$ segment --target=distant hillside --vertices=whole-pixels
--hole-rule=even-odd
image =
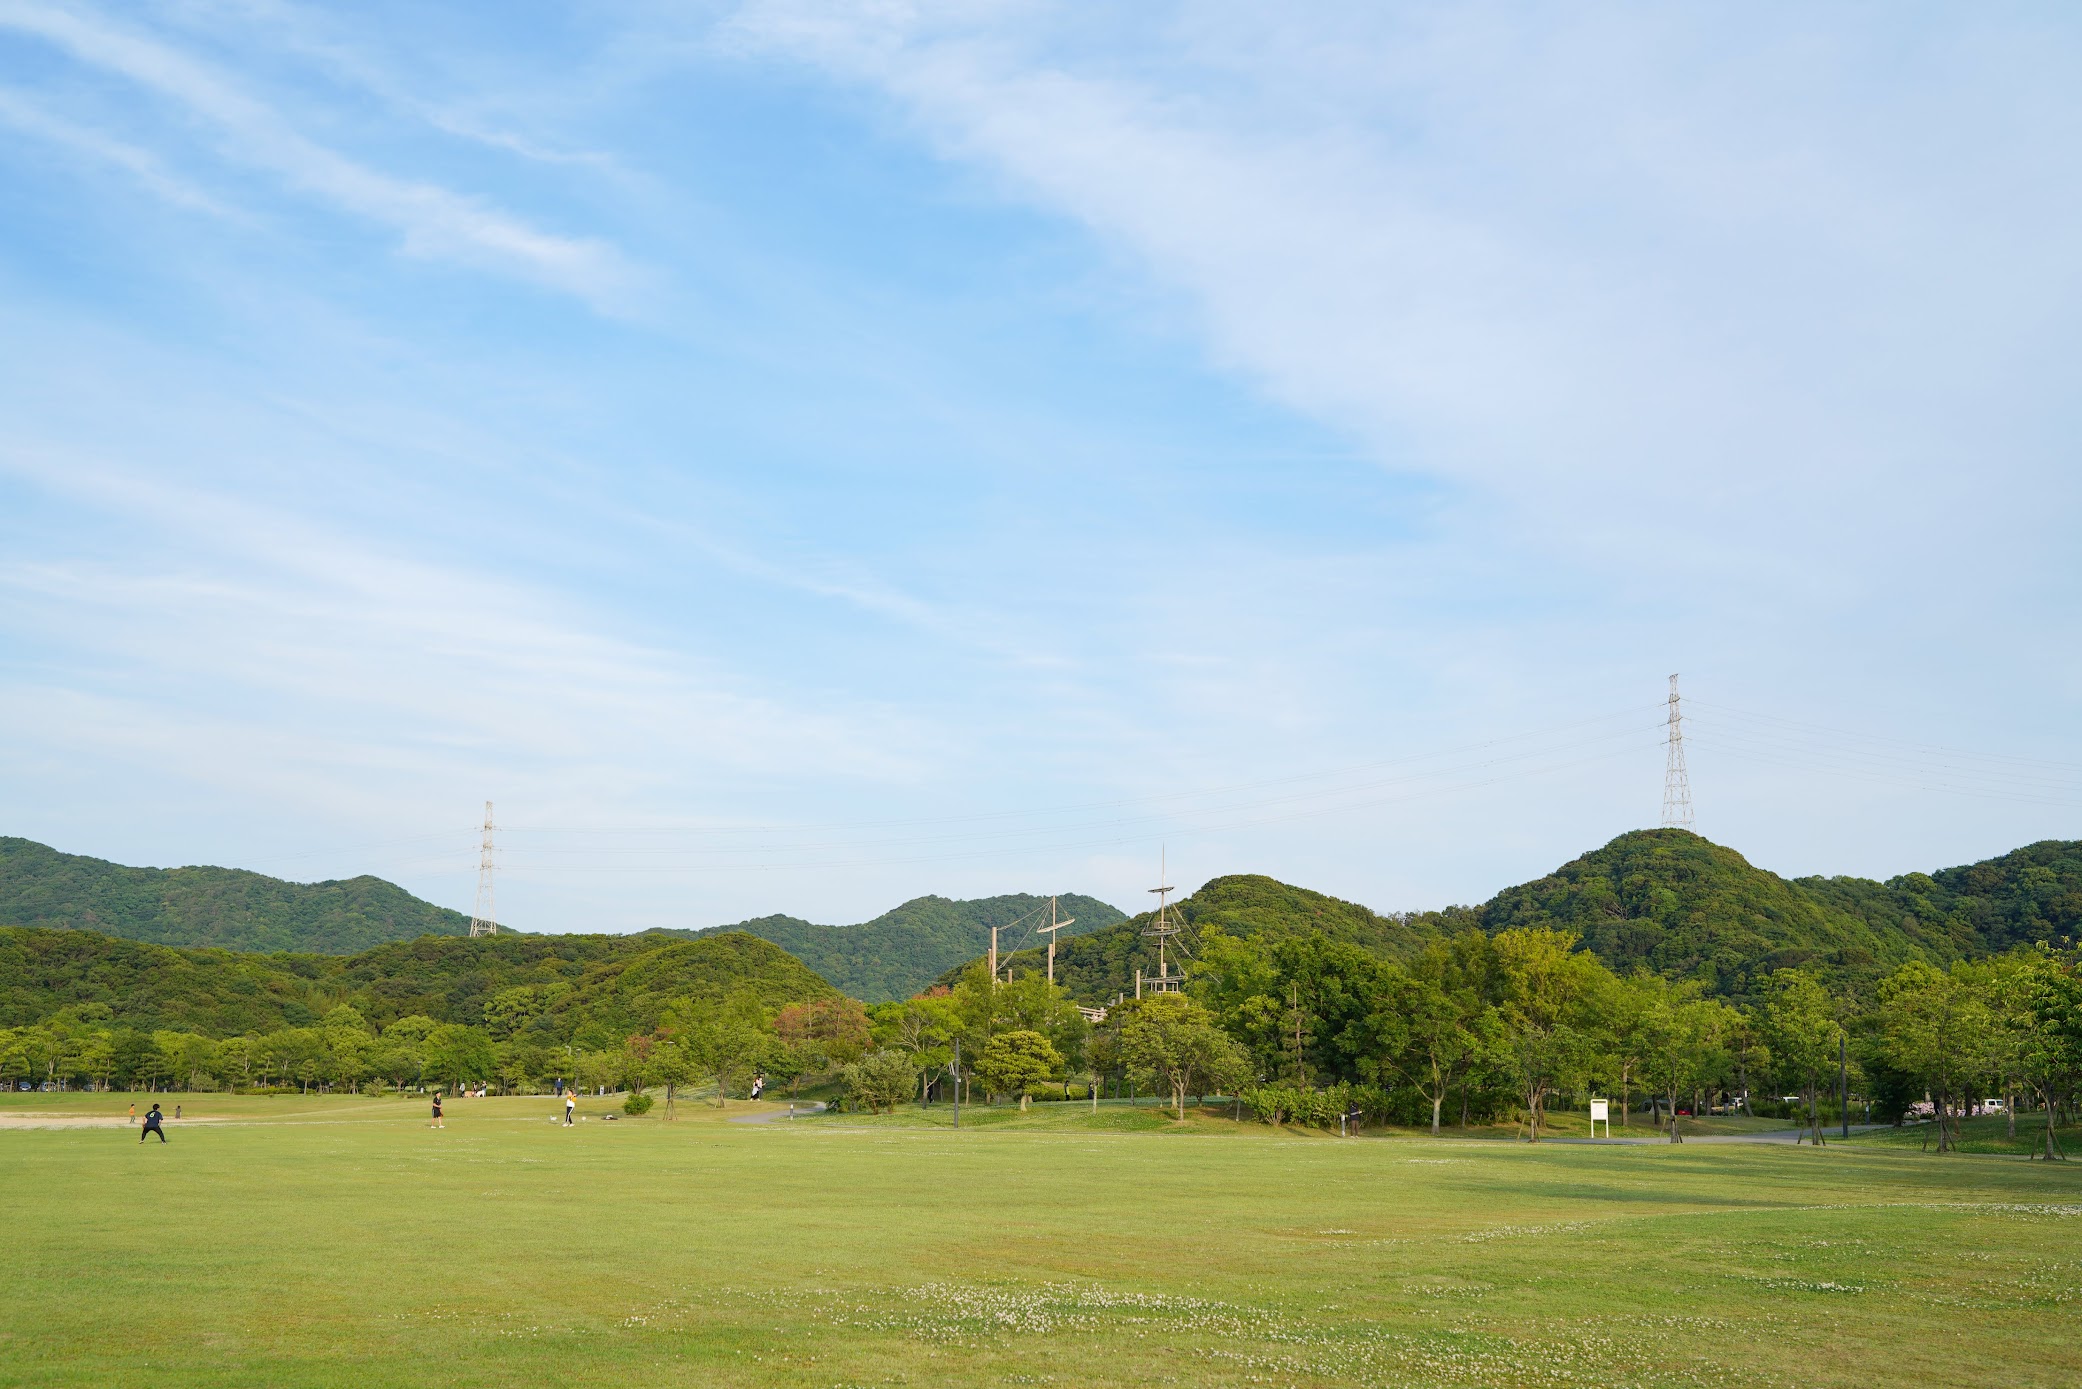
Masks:
[[[77,929],[151,943],[236,950],[350,954],[386,942],[428,935],[468,936],[469,918],[425,902],[391,883],[371,876],[309,884],[293,883],[242,870],[213,867],[135,868],[62,852],[25,839],[0,836],[0,925]]]
[[[1575,931],[1613,970],[1645,968],[1673,977],[1698,979],[1715,992],[1741,997],[1773,969],[1803,965],[1843,982],[1866,980],[1912,958],[1946,961],[2000,952],[2020,943],[2082,934],[2082,842],[2046,841],[1985,862],[1880,882],[1842,877],[1787,880],[1747,862],[1739,853],[1684,830],[1630,832],[1532,882],[1505,889],[1481,906],[1388,916],[1259,876],[1217,877],[1181,904],[1181,916],[1194,927],[1217,921],[1232,935],[1317,931],[1399,958],[1416,952],[1427,939],[1475,928],[1490,934],[1513,928],[1544,926]],[[1058,953],[1057,976],[1082,1002],[1099,1003],[1132,989],[1135,968],[1153,969],[1154,949],[1141,935],[1147,914],[1077,941]],[[1039,968],[1039,955],[1026,953],[1011,961],[1015,969]],[[970,962],[945,973],[950,982]]]
[[[1883,883],[1846,877],[1787,880],[1750,864],[1738,853],[1683,830],[1664,829],[1628,833],[1537,881],[1505,890],[1471,914],[1490,933],[1516,926],[1553,925],[1572,929],[1616,971],[1643,966],[1671,976],[1698,978],[1718,992],[1741,996],[1776,967],[1806,966],[1845,981],[1865,980],[1915,957],[1938,962],[1997,953],[2018,944],[2072,933],[2082,926],[2082,843],[2046,841],[1985,862],[1925,874],[1913,873]],[[1446,925],[1451,913],[1429,918]]]
[[[122,1025],[224,1036],[306,1025],[316,1020],[314,981],[285,967],[281,958],[204,949],[179,949],[117,938],[93,931],[0,927],[0,1028],[30,1025],[66,1008],[98,1007]]]
[[[378,1026],[412,1014],[488,1028],[499,1038],[524,1033],[543,1041],[605,1047],[654,1024],[663,1006],[681,997],[710,1002],[747,989],[771,1007],[835,995],[837,991],[773,944],[740,932],[693,941],[662,941],[654,936],[501,936],[483,939],[429,937],[385,945],[354,956],[238,953],[127,941],[91,931],[0,927],[0,1027],[23,1026],[68,1009],[84,1009],[121,1027],[191,1031],[219,1037],[310,1024],[339,1004],[349,1004]]]
[[[1961,951],[1938,933],[1860,917],[1746,861],[1739,853],[1681,829],[1630,832],[1532,882],[1506,889],[1474,912],[1477,923],[1489,934],[1516,927],[1549,926],[1571,929],[1616,972],[1643,967],[1669,976],[1700,979],[1716,992],[1746,994],[1757,979],[1780,967],[1807,966],[1863,977],[1915,958],[1948,959]]]
[[[1237,936],[1303,934],[1315,931],[1391,955],[1412,953],[1427,934],[1407,918],[1384,916],[1358,905],[1259,875],[1234,875],[1212,879],[1178,906],[1179,913],[1194,932],[1213,924]],[[1096,1004],[1133,991],[1137,967],[1154,974],[1158,960],[1154,943],[1141,934],[1154,915],[1148,912],[1067,942],[1057,952],[1056,979],[1080,1001]],[[1031,948],[1017,953],[1007,963],[1020,975],[1044,968],[1045,951]],[[940,982],[951,983],[974,957],[944,971]]]
[[[1852,878],[1801,878],[1793,884],[1818,901],[1883,928],[1897,930],[1930,944],[1932,949],[1967,954],[1999,952],[2020,944],[2082,935],[2082,841],[2041,841],[1994,859],[1928,874],[1912,873],[1881,883]]]
[[[992,926],[1001,927],[1001,950],[1012,950],[1033,940],[1032,924],[1047,921],[1048,897],[1026,894],[1012,894],[984,899],[952,900],[934,896],[916,898],[868,922],[853,926],[819,925],[788,916],[769,916],[707,931],[665,933],[699,938],[720,931],[744,931],[779,945],[844,992],[869,1003],[907,998],[927,987],[947,969],[987,951]],[[1059,936],[1064,943],[1126,919],[1118,909],[1088,896],[1068,894],[1058,898],[1058,911],[1076,922]]]

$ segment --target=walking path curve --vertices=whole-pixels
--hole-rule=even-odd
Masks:
[[[1746,1134],[1686,1135],[1682,1141],[1686,1144],[1772,1144],[1795,1145],[1808,1138],[1809,1130],[1803,1128],[1755,1132]],[[1632,1136],[1604,1138],[1556,1137],[1541,1140],[1560,1144],[1635,1145],[1670,1143],[1666,1132],[1650,1136]],[[1854,1135],[1890,1127],[1884,1124],[1854,1124],[1849,1127]],[[1824,1125],[1824,1139],[1832,1142],[1840,1140],[1841,1129],[1835,1125]]]
[[[796,1101],[789,1110],[776,1109],[758,1113],[731,1117],[728,1121],[735,1124],[761,1124],[787,1120],[800,1115],[805,1116],[820,1113],[828,1107],[823,1101]]]

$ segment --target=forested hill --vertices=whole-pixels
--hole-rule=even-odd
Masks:
[[[1867,921],[1951,944],[1961,954],[1997,952],[2024,943],[2082,936],[2082,841],[2040,841],[1995,859],[1927,874],[1912,873],[1881,883],[1852,878],[1801,878],[1794,885],[1819,901]]]
[[[2082,931],[2082,842],[2046,841],[1982,863],[1878,882],[1844,877],[1786,880],[1750,864],[1734,851],[1685,831],[1665,829],[1629,833],[1534,882],[1507,889],[1474,911],[1431,914],[1424,919],[1446,929],[1470,917],[1488,933],[1520,926],[1558,926],[1573,930],[1613,969],[1624,972],[1641,965],[1673,977],[1699,978],[1717,992],[1741,996],[1772,969],[1805,965],[1848,984],[1868,980],[1914,957],[1940,962],[1992,954],[2032,940],[2048,940]]]
[[[1217,877],[1181,904],[1181,914],[1192,928],[1216,923],[1232,935],[1324,934],[1403,959],[1432,939],[1474,928],[1489,934],[1520,927],[1566,928],[1617,972],[1645,968],[1673,977],[1697,979],[1716,993],[1743,997],[1773,969],[1805,965],[1845,985],[1856,985],[1914,957],[1939,962],[2000,952],[2020,943],[2082,935],[2082,841],[2045,841],[1981,863],[1878,882],[1844,877],[1787,880],[1749,863],[1738,853],[1686,831],[1667,829],[1630,832],[1534,881],[1506,889],[1481,906],[1390,916],[1258,876]],[[1135,968],[1154,969],[1154,947],[1141,934],[1147,914],[1069,944],[1058,954],[1057,975],[1083,1003],[1100,1003],[1133,989]],[[1024,954],[1011,963],[1021,971],[1039,967],[1039,954]]]
[[[1429,934],[1407,917],[1384,916],[1359,905],[1257,875],[1235,875],[1212,879],[1176,908],[1194,935],[1212,925],[1236,936],[1304,935],[1316,932],[1397,957],[1415,952]],[[1133,991],[1136,968],[1154,974],[1158,963],[1155,943],[1143,935],[1154,913],[1144,913],[1063,944],[1057,951],[1056,978],[1078,1000],[1095,1005]],[[1017,974],[1039,971],[1044,967],[1045,951],[1031,948],[1014,954],[1008,963]],[[939,982],[952,983],[972,960],[946,971]]]
[[[665,1009],[683,999],[708,1004],[747,991],[768,1007],[835,996],[837,991],[779,947],[741,932],[688,941],[645,936],[505,935],[484,939],[424,937],[347,956],[248,953],[162,946],[83,931],[0,927],[0,1028],[28,1025],[64,1013],[124,1029],[184,1031],[219,1037],[310,1025],[343,1004],[379,1027],[408,1016],[486,1028],[495,1039],[523,1037],[549,1045],[613,1046],[656,1025]]]
[[[1833,974],[1868,977],[1914,958],[1950,959],[1960,950],[1944,933],[1913,923],[1875,921],[1849,913],[1771,872],[1754,867],[1735,851],[1685,831],[1664,829],[1628,833],[1535,881],[1508,888],[1471,913],[1430,913],[1425,920],[1447,930],[1470,917],[1488,934],[1520,927],[1556,927],[1573,931],[1611,968],[1623,974],[1641,966],[1668,976],[1699,979],[1715,992],[1739,996],[1774,969],[1809,965]]]
[[[469,917],[418,899],[392,883],[370,876],[308,884],[290,882],[247,871],[215,867],[139,868],[61,852],[27,839],[0,836],[0,926],[32,926],[84,930],[158,944],[242,950],[351,954],[385,942],[425,936],[468,936]]]
[[[870,921],[854,926],[819,925],[788,916],[772,916],[703,931],[674,933],[698,938],[720,931],[743,931],[778,944],[848,995],[870,1003],[909,997],[929,986],[942,972],[987,951],[992,926],[1001,927],[1001,950],[1010,950],[1034,939],[1033,925],[1048,921],[1048,897],[1028,894],[1011,894],[982,899],[952,900],[931,895],[914,899]],[[1058,911],[1075,922],[1059,934],[1064,943],[1126,919],[1120,910],[1089,896],[1068,893],[1058,898]]]

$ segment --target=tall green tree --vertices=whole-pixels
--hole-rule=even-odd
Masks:
[[[694,1058],[680,1041],[669,1037],[659,1041],[652,1049],[648,1061],[650,1082],[664,1086],[665,1093],[665,1120],[676,1119],[676,1097],[678,1090],[690,1084],[698,1069]]]
[[[1118,1054],[1132,1073],[1169,1092],[1175,1116],[1182,1120],[1186,1095],[1241,1088],[1249,1077],[1248,1058],[1242,1049],[1217,1025],[1214,1015],[1205,1007],[1180,994],[1164,993],[1126,1002],[1119,1007],[1124,1016],[1118,1028]]]
[[[1065,1064],[1064,1058],[1042,1033],[1029,1029],[1015,1029],[992,1036],[975,1064],[975,1073],[988,1093],[999,1095],[1018,1094],[1020,1109],[1025,1110],[1029,1103],[1028,1089],[1059,1075]]]
[[[1629,1127],[1632,1091],[1642,1085],[1648,1054],[1653,1043],[1652,1021],[1656,1010],[1667,997],[1668,982],[1661,976],[1640,969],[1617,981],[1605,1000],[1603,1026],[1603,1078],[1613,1083],[1619,1092],[1620,1126]]]
[[[1385,973],[1375,1031],[1386,1064],[1381,1069],[1398,1074],[1421,1094],[1430,1108],[1430,1133],[1440,1136],[1444,1103],[1482,1047],[1481,1016],[1485,1006],[1458,966],[1452,952],[1443,942],[1432,944],[1406,969]]]
[[[1680,1101],[1683,1094],[1698,1091],[1721,1074],[1726,1062],[1725,1043],[1734,1020],[1733,1010],[1718,1000],[1702,998],[1699,983],[1689,980],[1674,985],[1658,979],[1643,1021],[1643,1074],[1668,1098],[1670,1143],[1683,1143]]]
[[[1511,1076],[1522,1097],[1530,1141],[1539,1142],[1547,1100],[1559,1090],[1576,1088],[1583,1083],[1597,1060],[1595,1002],[1611,976],[1593,956],[1576,951],[1577,935],[1542,927],[1502,931],[1493,940],[1501,997],[1497,1010],[1502,1024],[1495,1053],[1500,1067]]]
[[[952,1042],[959,1033],[961,1021],[951,997],[944,993],[879,1005],[870,1011],[877,1045],[896,1050],[910,1057],[917,1077],[920,1104],[927,1100],[929,1078],[944,1071],[952,1059]]]
[[[2027,1087],[2024,1077],[2025,1059],[2034,1025],[2028,988],[2030,957],[2021,951],[1983,961],[1954,964],[1953,974],[1978,995],[1986,1011],[1987,1025],[1983,1033],[1982,1067],[2001,1092],[2008,1139],[2015,1140],[2018,1102]]]
[[[894,1111],[896,1105],[909,1095],[913,1074],[911,1058],[894,1048],[882,1048],[866,1053],[840,1069],[841,1084],[849,1098],[873,1112]]]
[[[1805,1103],[1810,1137],[1817,1146],[1824,1143],[1818,1097],[1837,1065],[1844,1037],[1838,1005],[1820,981],[1800,969],[1781,969],[1769,978],[1760,1020],[1775,1072],[1784,1083],[1796,1086]]]
[[[2060,1115],[2072,1105],[2078,1083],[2082,1081],[2082,971],[2072,955],[2060,955],[2041,945],[2028,957],[2021,984],[2030,1020],[2030,1028],[2020,1047],[2020,1071],[2047,1111],[2042,1155],[2050,1160],[2065,1158],[2056,1132]]]
[[[775,1039],[768,1026],[764,1008],[756,994],[741,990],[714,1007],[687,1005],[675,1010],[674,1017],[686,1019],[682,1032],[690,1055],[716,1080],[718,1107],[723,1105],[731,1088],[741,1088],[773,1052]],[[861,1030],[865,1030],[864,1014],[860,1014]]]
[[[1965,1097],[1968,1082],[1974,1077],[1974,1062],[1984,1051],[1991,1020],[1986,1004],[1963,979],[1922,961],[1913,961],[1894,972],[1880,985],[1881,1039],[1886,1056],[1900,1069],[1922,1080],[1931,1098],[1939,1153],[1956,1149],[1951,1110]]]
[[[435,1082],[451,1088],[491,1077],[497,1072],[498,1058],[491,1040],[481,1029],[457,1024],[441,1024],[429,1034],[425,1043],[426,1075]]]

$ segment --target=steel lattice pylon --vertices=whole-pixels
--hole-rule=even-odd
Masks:
[[[497,930],[494,913],[494,872],[495,860],[493,802],[486,801],[482,834],[478,888],[470,929],[471,938],[495,935]]]
[[[1661,823],[1663,827],[1693,829],[1694,817],[1683,745],[1681,705],[1677,673],[1669,676],[1667,756]]]

